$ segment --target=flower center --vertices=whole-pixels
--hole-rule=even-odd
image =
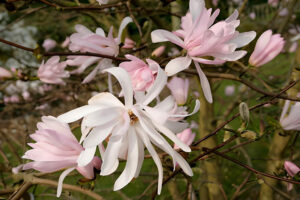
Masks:
[[[130,119],[130,124],[133,125],[138,121],[138,117],[130,110],[128,112]]]

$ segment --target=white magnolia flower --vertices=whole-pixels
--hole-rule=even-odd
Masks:
[[[297,102],[293,105],[290,108],[289,114],[287,115],[288,110],[290,105],[290,101],[288,100],[286,100],[282,112],[280,119],[280,123],[283,129],[286,130],[300,130],[300,113],[299,115],[300,109],[300,103],[298,102]]]
[[[189,115],[177,115],[170,114],[176,103],[174,99],[170,96],[153,107],[148,106],[159,94],[166,84],[167,77],[164,71],[159,67],[156,80],[146,94],[142,92],[136,94],[136,103],[134,103],[132,86],[130,78],[127,72],[123,68],[115,67],[104,70],[117,78],[122,88],[125,101],[125,105],[110,93],[100,93],[89,100],[87,105],[78,108],[68,112],[58,117],[61,121],[70,123],[83,118],[81,126],[82,130],[82,135],[81,140],[85,149],[78,159],[79,166],[83,166],[89,163],[94,156],[97,146],[102,147],[102,143],[105,139],[110,138],[104,153],[103,148],[99,148],[103,162],[100,175],[108,175],[113,173],[117,169],[119,162],[119,158],[127,159],[125,169],[116,181],[114,186],[114,190],[119,190],[128,184],[133,178],[138,176],[144,159],[144,148],[146,147],[153,159],[158,169],[158,194],[160,194],[162,185],[163,175],[163,171],[162,164],[153,144],[170,155],[173,159],[174,168],[177,162],[187,175],[192,176],[193,173],[189,165],[181,155],[175,151],[165,138],[166,136],[185,152],[191,152],[190,147],[179,140],[174,131],[178,132],[182,131],[187,127],[186,123],[167,120],[172,117],[185,117]],[[198,111],[200,106],[198,99],[194,110],[190,115]]]

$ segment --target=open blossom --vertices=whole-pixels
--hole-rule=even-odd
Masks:
[[[48,39],[44,40],[44,41],[42,45],[45,50],[45,51],[49,51],[56,47],[57,43],[55,40],[51,39]]]
[[[188,96],[189,85],[189,81],[190,80],[177,77],[173,77],[169,82],[167,85],[167,86],[171,91],[172,95],[175,99],[178,105],[182,105],[185,104]]]
[[[239,25],[240,21],[238,19],[238,12],[236,11],[229,17],[225,21],[221,21],[213,25],[214,22],[220,11],[218,8],[212,15],[212,9],[206,9],[204,0],[190,0],[189,7],[189,11],[186,16],[182,17],[181,26],[182,29],[178,30],[173,33],[165,30],[156,30],[151,33],[153,43],[169,41],[181,47],[187,51],[187,56],[175,58],[168,63],[165,69],[166,73],[171,76],[189,67],[192,61],[194,61],[197,70],[200,78],[202,89],[207,100],[211,103],[212,99],[211,91],[209,83],[205,75],[201,69],[199,63],[208,64],[222,64],[227,61],[234,61],[243,57],[247,52],[243,50],[236,51],[236,49],[245,46],[255,38],[256,34],[254,31],[239,33],[236,29]],[[207,57],[210,57],[214,59],[208,59]]]
[[[134,48],[136,43],[132,40],[129,38],[125,38],[124,45],[120,48],[126,49],[130,49]]]
[[[49,59],[48,59],[46,63],[43,61],[38,70],[37,74],[40,80],[46,83],[53,84],[65,84],[65,82],[61,79],[65,78],[68,78],[69,76],[69,72],[67,71],[65,71],[66,65],[67,66],[66,62],[59,62],[60,58],[59,56],[54,56]]]
[[[131,61],[121,62],[120,67],[126,70],[129,74],[131,79],[132,85],[134,91],[146,91],[154,82],[158,67],[160,66],[154,61],[150,59],[146,59],[146,60],[148,64],[147,64],[142,60],[132,55],[125,55],[126,58],[130,60]]]
[[[177,137],[184,143],[189,146],[191,145],[195,138],[195,133],[192,133],[192,132],[191,128],[187,128],[189,129],[186,129],[180,133],[176,134]],[[175,143],[174,148],[175,149],[179,149],[177,145]]]
[[[280,119],[280,123],[283,129],[286,130],[300,130],[300,114],[299,116],[300,108],[300,103],[298,102],[297,102],[293,105],[290,107],[290,101],[288,100],[286,100],[282,112]],[[288,114],[287,113],[289,109],[289,106],[290,108],[290,110]]]
[[[113,38],[113,27],[111,27],[109,32],[107,36],[102,28],[97,28],[95,33],[91,31],[83,25],[76,25],[75,28],[77,32],[70,36],[70,40],[69,49],[74,52],[78,51],[83,52],[87,52],[100,54],[110,56],[117,56],[119,53],[119,45],[121,42],[121,36],[123,31],[128,23],[132,22],[132,19],[129,17],[125,17],[122,21],[119,30],[117,38]],[[70,73],[75,73],[79,74],[83,72],[87,68],[92,65],[97,63],[96,67],[93,70],[84,80],[83,83],[87,83],[91,81],[95,77],[97,73],[105,68],[105,66],[110,66],[112,65],[107,63],[112,61],[109,59],[104,59],[100,57],[86,56],[69,56],[67,61],[66,61],[68,65],[73,66],[78,66],[78,68]]]
[[[153,146],[153,144],[170,155],[173,159],[174,168],[177,162],[187,175],[192,176],[193,172],[188,164],[181,155],[176,152],[162,135],[162,134],[168,138],[184,151],[189,152],[190,148],[176,137],[172,130],[183,131],[186,127],[186,123],[171,121],[167,120],[171,117],[183,117],[187,116],[169,114],[170,110],[174,107],[175,103],[173,98],[169,97],[159,103],[154,107],[148,106],[159,94],[164,87],[167,81],[167,77],[164,71],[160,68],[158,68],[157,78],[147,93],[140,93],[134,104],[132,83],[128,74],[122,67],[115,67],[104,70],[114,75],[121,85],[123,92],[125,101],[125,105],[110,93],[100,93],[89,100],[87,105],[78,108],[68,112],[58,117],[62,122],[70,123],[83,118],[81,126],[82,130],[82,135],[81,140],[85,149],[80,156],[78,160],[79,166],[84,166],[90,162],[93,157],[98,145],[102,143],[105,139],[109,139],[106,149],[102,157],[103,163],[101,167],[101,175],[109,175],[116,171],[119,164],[119,158],[126,159],[126,165],[124,170],[114,184],[114,190],[119,190],[128,184],[134,177],[138,177],[144,158],[144,148],[147,148],[155,163],[158,169],[158,194],[161,190],[163,177],[163,171],[162,164],[158,155]],[[198,110],[200,105],[197,99],[193,114]]]
[[[3,78],[8,78],[12,77],[12,73],[6,69],[2,67],[0,67],[0,79]]]
[[[293,177],[300,172],[300,168],[292,162],[288,161],[285,161],[284,163],[284,167],[290,177]],[[288,188],[287,186],[288,191],[292,190],[293,186],[293,184],[289,183],[288,184]]]
[[[68,125],[59,121],[55,117],[49,116],[42,117],[42,121],[37,124],[38,129],[35,133],[30,135],[31,138],[37,142],[35,143],[29,143],[27,144],[33,148],[27,151],[23,157],[25,159],[29,159],[34,161],[24,164],[23,170],[33,169],[37,170],[41,172],[49,173],[65,169],[67,169],[60,175],[58,184],[57,195],[59,197],[61,193],[62,189],[62,184],[64,179],[69,173],[75,169],[86,178],[90,179],[94,179],[94,168],[100,169],[101,164],[101,160],[97,157],[93,157],[91,161],[85,166],[78,166],[77,161],[80,154],[84,149],[78,142],[74,135],[72,133]]]
[[[284,46],[284,40],[281,36],[280,34],[272,34],[272,30],[267,30],[258,39],[254,50],[250,57],[249,62],[252,65],[258,67],[265,64],[270,61],[278,55],[282,50]]]

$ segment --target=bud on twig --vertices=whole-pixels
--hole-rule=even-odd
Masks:
[[[250,118],[250,115],[248,106],[245,102],[241,102],[243,103],[240,103],[239,108],[239,112],[241,117],[244,122],[248,123]]]

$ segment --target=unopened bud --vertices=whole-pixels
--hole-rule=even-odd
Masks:
[[[244,131],[241,135],[241,137],[246,138],[251,140],[255,140],[257,136],[258,135],[254,132],[249,130]]]
[[[249,122],[250,116],[248,105],[244,102],[242,102],[241,104],[240,102],[239,109],[240,115],[243,121],[247,123]]]
[[[231,136],[231,132],[226,130],[224,133],[223,142],[227,141]],[[227,124],[224,128],[229,129],[230,128]]]

